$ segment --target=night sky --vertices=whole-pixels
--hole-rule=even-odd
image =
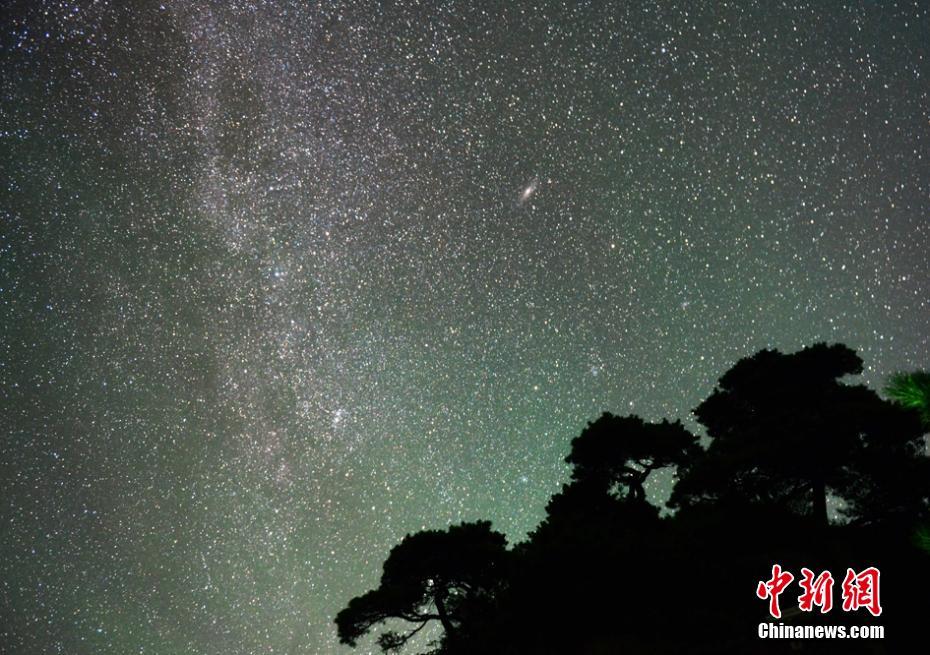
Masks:
[[[128,1],[63,2],[3,1],[0,44],[0,652],[21,654],[343,654],[331,620],[349,599],[376,585],[386,553],[407,533],[487,517],[515,543],[539,522],[548,498],[566,481],[569,441],[604,410],[685,420],[729,365],[765,346],[789,352],[817,341],[841,341],[859,350],[867,365],[863,380],[877,389],[889,373],[930,364],[930,3],[920,2],[490,2]],[[660,500],[671,488],[668,476],[650,487]]]

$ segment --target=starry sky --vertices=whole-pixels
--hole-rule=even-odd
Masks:
[[[13,0],[0,11],[0,564],[0,652],[20,654],[342,654],[331,619],[349,599],[376,585],[387,550],[409,532],[487,517],[515,543],[537,524],[549,497],[567,480],[568,442],[603,411],[685,419],[735,360],[768,346],[789,352],[819,340],[846,342],[866,359],[864,381],[878,387],[888,373],[930,365],[930,5],[924,1],[792,2],[354,2],[287,0]],[[651,482],[655,499],[669,493],[668,477]]]

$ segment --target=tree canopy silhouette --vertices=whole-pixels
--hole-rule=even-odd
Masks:
[[[399,649],[431,621],[438,621],[444,629],[446,639],[452,641],[461,627],[481,615],[483,607],[495,585],[503,579],[507,555],[505,535],[491,529],[490,521],[481,521],[453,526],[444,531],[430,530],[407,536],[401,543],[393,548],[384,564],[382,577],[378,588],[352,600],[337,616],[335,620],[341,642],[352,646],[375,626],[390,619],[397,619],[415,625],[405,633],[387,631],[380,636],[379,643],[384,651]]]
[[[680,422],[647,423],[637,416],[618,417],[606,411],[600,418],[588,425],[581,435],[572,441],[571,450],[565,461],[573,466],[572,479],[581,482],[590,482],[611,490],[616,485],[624,488],[630,498],[639,501],[645,501],[644,482],[653,471],[682,463],[699,453],[696,437],[686,430]]]
[[[930,429],[930,372],[924,371],[915,371],[911,372],[899,372],[891,375],[885,389],[887,395],[902,405],[920,412],[921,417],[925,425]]]
[[[882,399],[865,386],[842,384],[841,377],[862,373],[862,361],[854,351],[843,345],[828,345],[820,343],[789,355],[768,349],[741,360],[721,377],[717,389],[693,411],[712,439],[707,453],[683,466],[671,502],[678,506],[736,498],[756,504],[782,504],[827,525],[827,497],[831,492],[849,503],[845,511],[850,518],[868,520],[900,508],[902,494],[887,494],[882,487],[893,474],[914,484],[913,464],[923,432],[916,415]],[[891,475],[878,474],[879,468]]]

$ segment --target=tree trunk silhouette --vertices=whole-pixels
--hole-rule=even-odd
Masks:
[[[435,593],[434,598],[439,619],[447,635],[450,640],[454,639],[455,635],[455,631],[446,609],[443,597],[443,589],[441,587]]]

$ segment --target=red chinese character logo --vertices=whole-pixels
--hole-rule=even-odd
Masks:
[[[780,618],[781,614],[778,602],[778,597],[790,583],[794,580],[794,576],[789,572],[782,572],[781,567],[777,564],[772,565],[772,578],[767,581],[759,581],[756,592],[758,598],[765,600],[769,598],[769,611],[772,617],[776,618]]]
[[[844,611],[854,611],[862,607],[866,608],[873,616],[879,616],[882,611],[879,596],[879,570],[874,567],[870,567],[857,574],[849,568],[842,584],[843,602],[842,607]]]
[[[815,580],[813,571],[807,568],[801,568],[803,577],[799,582],[805,592],[798,598],[800,610],[810,612],[814,606],[820,606],[822,614],[828,612],[832,609],[833,600],[832,596],[833,580],[830,571],[823,571]]]

